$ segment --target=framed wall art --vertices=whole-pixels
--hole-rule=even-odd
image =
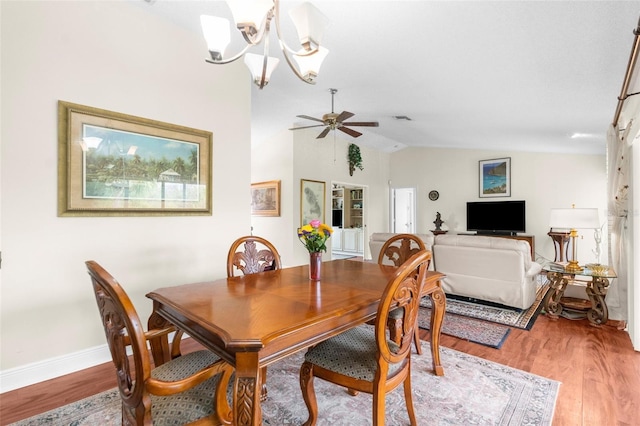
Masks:
[[[273,180],[275,181],[270,181],[255,183],[251,183],[251,214],[254,216],[280,216],[280,180]]]
[[[60,101],[58,105],[58,216],[143,216],[166,215],[212,215],[212,133],[204,131],[91,107]]]
[[[488,197],[511,197],[511,183],[510,158],[501,158],[499,159],[479,160],[479,197],[483,198]]]
[[[300,195],[301,205],[301,226],[307,224],[312,220],[316,219],[321,220],[322,223],[325,223],[325,182],[319,181],[301,179],[301,191]]]

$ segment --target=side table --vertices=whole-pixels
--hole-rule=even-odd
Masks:
[[[590,307],[587,312],[587,317],[591,325],[598,326],[608,321],[608,308],[606,304],[605,297],[610,283],[609,278],[615,278],[616,274],[610,267],[591,268],[585,267],[582,271],[572,272],[565,271],[563,266],[552,262],[546,262],[543,266],[543,271],[545,271],[550,282],[550,288],[545,297],[543,304],[546,313],[552,318],[558,319],[563,310],[563,300],[564,293],[570,281],[575,284],[581,285],[585,285],[585,290],[590,302]],[[575,275],[590,277],[589,281],[575,281]]]

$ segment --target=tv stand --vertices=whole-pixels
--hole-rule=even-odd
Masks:
[[[478,231],[477,230],[476,235],[487,236],[517,236],[517,232],[501,231],[488,231],[484,232],[482,231]]]

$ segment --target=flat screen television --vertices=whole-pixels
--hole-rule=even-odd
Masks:
[[[525,200],[518,201],[477,202],[467,202],[467,231],[475,231],[479,234],[485,234],[514,235],[520,233],[526,232],[525,223],[526,218],[525,209]]]

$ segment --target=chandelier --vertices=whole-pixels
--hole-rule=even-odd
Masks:
[[[317,8],[310,3],[306,2],[290,10],[289,14],[297,31],[301,49],[294,51],[284,41],[281,35],[280,23],[279,0],[227,0],[227,4],[231,10],[237,29],[241,32],[247,44],[238,54],[225,58],[225,51],[231,40],[230,21],[224,18],[206,15],[201,15],[201,23],[210,56],[206,61],[213,64],[228,64],[244,56],[244,61],[251,73],[254,83],[261,89],[268,83],[272,72],[279,63],[279,59],[269,56],[269,37],[271,22],[274,21],[280,48],[288,65],[298,78],[307,83],[314,84],[322,62],[328,53],[327,49],[320,46],[322,35],[329,21]],[[248,53],[249,48],[260,44],[264,42],[263,55]],[[297,63],[297,68],[292,61],[292,59]]]

